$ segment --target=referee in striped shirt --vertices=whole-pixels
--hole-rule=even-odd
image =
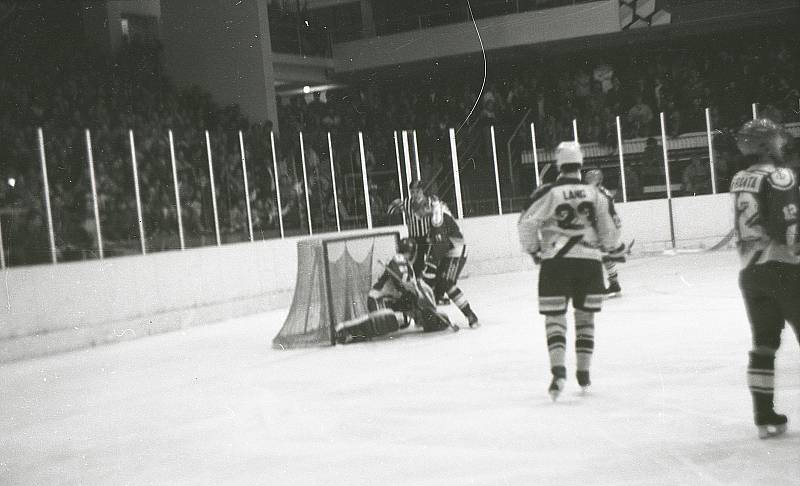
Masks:
[[[418,180],[411,183],[409,190],[409,199],[396,199],[389,205],[388,214],[394,214],[400,210],[404,214],[409,238],[413,239],[416,243],[417,249],[413,262],[413,267],[415,274],[420,275],[424,266],[424,259],[429,247],[427,239],[431,223],[431,216],[420,217],[416,215],[413,206],[421,204],[426,199],[430,197],[425,191],[423,181]]]

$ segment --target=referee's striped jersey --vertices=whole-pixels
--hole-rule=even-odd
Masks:
[[[424,217],[420,217],[415,214],[412,208],[412,203],[411,199],[406,199],[402,201],[402,210],[406,216],[406,224],[408,231],[408,236],[411,238],[418,238],[425,237],[428,235],[431,224],[431,219],[430,215]]]

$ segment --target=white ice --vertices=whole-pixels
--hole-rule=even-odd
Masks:
[[[800,354],[794,334],[787,330],[777,359],[776,408],[789,416],[789,432],[781,438],[758,440],[753,422],[745,375],[750,336],[736,281],[738,264],[732,252],[637,258],[619,268],[624,296],[606,302],[597,324],[592,391],[582,397],[574,380],[573,328],[570,323],[567,389],[556,404],[548,396],[549,373],[543,321],[536,311],[536,271],[466,278],[461,285],[484,324],[480,329],[430,334],[413,333],[367,343],[291,351],[278,351],[269,347],[285,316],[286,309],[103,347],[0,366],[0,484],[7,485],[424,485],[636,485],[800,484]]]

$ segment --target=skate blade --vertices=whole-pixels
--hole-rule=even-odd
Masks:
[[[553,403],[557,400],[564,388],[565,382],[566,380],[562,379],[558,379],[557,384],[558,388],[549,390],[549,394]]]
[[[766,439],[779,436],[785,433],[787,429],[787,425],[785,424],[770,426],[772,425],[765,425],[757,426],[758,430],[758,437],[761,439]]]
[[[583,386],[582,385],[580,394],[583,396],[589,395],[590,393],[590,386],[586,385],[588,386]]]
[[[605,294],[604,298],[607,299],[617,298],[621,296],[621,292],[613,292],[615,293],[611,293]]]

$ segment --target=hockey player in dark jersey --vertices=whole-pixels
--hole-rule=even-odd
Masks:
[[[798,255],[800,194],[798,190],[797,175],[782,165],[782,151],[787,139],[780,126],[767,119],[756,119],[746,123],[738,133],[737,142],[747,168],[736,173],[731,183],[730,192],[734,200],[736,242],[741,262],[739,282],[752,332],[752,348],[750,352],[747,376],[749,389],[752,397],[755,423],[760,439],[786,432],[787,417],[774,411],[774,371],[775,353],[780,346],[782,329],[788,321],[800,341],[800,259]]]
[[[437,204],[449,212],[448,206],[435,195],[428,192],[425,188],[425,182],[418,180],[411,183],[409,188],[410,194],[408,200],[396,199],[389,205],[388,214],[399,212],[405,213],[408,235],[417,243],[417,251],[413,261],[413,266],[416,273],[421,275],[425,265],[425,256],[430,248],[428,236],[431,228],[431,215],[421,215],[414,212],[414,207],[421,207],[427,204],[432,205]],[[432,283],[436,304],[445,305],[450,302],[447,292],[450,284],[445,280],[438,280]]]
[[[614,207],[613,198],[615,195],[602,185],[603,179],[603,173],[598,169],[594,169],[587,172],[584,179],[587,183],[595,186],[601,194],[607,198],[610,213],[617,229],[621,229],[621,221]],[[606,297],[613,297],[621,295],[621,288],[616,267],[616,263],[620,261],[624,261],[624,258],[620,257],[613,258],[606,253],[602,258],[602,262],[605,269],[608,281],[608,285],[605,290]]]
[[[425,263],[422,275],[423,280],[432,287],[440,286],[446,293],[449,298],[466,317],[471,328],[479,327],[479,320],[462,291],[458,286],[458,279],[466,262],[467,254],[463,236],[455,220],[445,204],[436,198],[430,197],[417,202],[414,206],[414,213],[421,218],[430,218],[430,225],[427,237],[429,248],[425,256]]]
[[[595,186],[581,182],[580,177],[583,156],[578,142],[563,142],[557,147],[556,159],[559,175],[555,182],[543,185],[533,193],[529,207],[521,214],[518,224],[521,247],[532,256],[535,263],[541,264],[539,275],[539,312],[544,315],[552,377],[549,392],[554,401],[563,390],[566,380],[565,356],[567,323],[566,310],[571,298],[574,309],[576,336],[575,341],[577,382],[585,391],[590,385],[590,368],[594,345],[594,314],[600,311],[605,290],[601,260],[604,253],[620,252],[618,228],[609,210],[608,198],[599,192]]]
[[[368,314],[337,325],[337,341],[342,344],[357,341],[361,341],[394,332],[409,326],[411,319],[426,332],[441,330],[451,326],[455,331],[458,327],[451,324],[447,316],[436,311],[432,290],[423,282],[416,278],[410,259],[416,252],[415,242],[407,237],[400,241],[398,253],[386,265],[383,273],[374,284],[368,293],[367,300]]]

